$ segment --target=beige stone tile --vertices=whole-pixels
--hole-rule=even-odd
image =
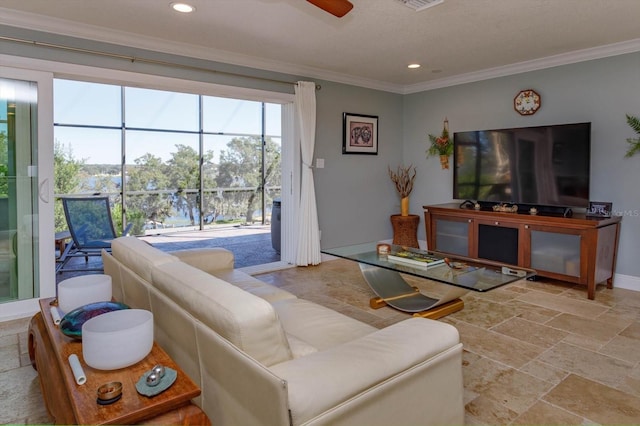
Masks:
[[[507,321],[492,328],[490,330],[503,334],[543,348],[548,348],[552,346],[563,339],[569,333],[520,318],[512,318]]]
[[[0,373],[1,393],[3,397],[0,400],[0,424],[13,423],[22,423],[26,418],[46,416],[46,411],[40,391],[37,373],[31,366],[27,367],[17,368],[6,372]]]
[[[621,307],[617,305],[610,308],[607,312],[601,315],[607,315],[607,318],[614,318],[617,320],[623,320],[625,319],[631,321],[640,321],[640,309],[636,308],[626,307]],[[598,317],[594,317],[595,320],[599,320],[600,316],[596,316]]]
[[[632,370],[634,364],[561,342],[541,355],[538,359],[555,367],[575,374],[613,386],[614,386],[626,377]]]
[[[481,395],[465,387],[463,390],[463,402],[465,405],[472,401],[480,396]]]
[[[465,411],[467,416],[469,416],[474,424],[499,425],[503,425],[509,423],[519,415],[507,407],[492,399],[481,395],[465,405]]]
[[[555,294],[550,294],[534,291],[519,296],[518,300],[550,309],[575,315],[584,317],[590,319],[607,311],[609,308],[589,301],[585,298],[584,300],[576,300]]]
[[[11,370],[20,367],[19,351],[18,344],[16,343],[11,345],[0,347],[0,372],[10,371]]]
[[[564,292],[573,286],[571,284],[548,280],[544,278],[538,278],[534,281],[522,280],[518,282],[523,287],[530,290],[558,295]]]
[[[27,317],[28,318],[23,318],[4,322],[0,322],[0,336],[4,336],[13,334],[17,334],[28,330],[28,326],[31,318]]]
[[[515,316],[516,312],[514,308],[501,304],[476,298],[472,298],[465,302],[464,309],[451,315],[455,319],[466,322],[478,327],[489,328],[501,323],[506,320]]]
[[[582,377],[572,374],[543,397],[544,401],[567,410],[588,420],[602,424],[638,424],[640,417],[640,398]]]
[[[609,307],[616,305],[616,301],[612,294],[611,290],[607,289],[605,284],[596,286],[596,292],[594,300],[589,302],[597,304],[604,306]],[[565,297],[577,300],[583,300],[587,299],[587,290],[586,286],[576,285],[562,293],[562,296]]]
[[[619,315],[611,314],[610,310],[595,318],[595,321],[599,323],[602,322],[608,324],[612,328],[622,331],[632,325],[633,325],[634,320],[627,317],[620,317]]]
[[[520,371],[524,372],[540,379],[548,382],[553,384],[557,384],[561,382],[569,374],[566,370],[559,369],[546,363],[541,362],[537,360],[533,360],[521,368]]]
[[[484,357],[479,357],[479,359],[475,362],[463,367],[463,379],[465,388],[478,393],[484,392],[499,377],[504,374],[512,368],[503,364]]]
[[[557,407],[551,405],[543,401],[541,401],[536,403],[512,422],[511,425],[579,425],[583,424],[584,420],[582,417],[575,415]]]
[[[617,306],[622,306],[640,308],[640,292],[627,289],[615,288],[615,281],[614,284],[614,290],[608,290],[611,292],[611,296],[610,296]]]
[[[13,334],[8,334],[10,335],[0,336],[0,348],[16,345],[18,344],[18,339],[17,335]]]
[[[620,332],[620,335],[626,337],[640,340],[640,322],[636,321]]]
[[[464,366],[468,366],[483,358],[480,355],[472,353],[468,351],[463,349],[462,360],[462,365]]]
[[[470,293],[475,297],[479,299],[490,301],[498,303],[504,303],[514,299],[518,297],[523,292],[518,292],[510,291],[502,287],[497,289],[486,292],[476,292]]]
[[[529,360],[538,356],[544,349],[513,338],[477,327],[461,321],[455,324],[461,336],[461,341],[467,350],[500,362],[513,367],[518,368],[526,364]]]
[[[28,353],[28,332],[23,332],[18,335],[19,346],[20,354],[24,354]]]
[[[484,359],[464,369],[465,388],[482,395],[483,397],[492,399],[516,413],[522,413],[549,390],[553,384],[517,370],[489,360]]]
[[[628,394],[634,395],[640,398],[640,378],[636,378],[628,376],[617,386],[617,390],[618,389]]]
[[[31,366],[31,361],[28,353],[24,353],[19,355],[19,361],[20,367]]]
[[[520,281],[516,281],[516,282],[509,284],[499,288],[501,290],[519,294],[525,293],[531,291],[531,290],[526,287],[526,283],[522,284]]]
[[[565,343],[580,347],[591,351],[598,352],[604,345],[607,341],[599,340],[594,338],[586,337],[582,335],[578,334],[568,334],[563,341]]]
[[[544,307],[524,302],[520,300],[511,300],[506,304],[517,310],[517,316],[524,319],[539,323],[545,323],[551,319],[561,314],[559,311],[545,308]]]
[[[562,314],[547,322],[545,325],[561,330],[606,343],[617,335],[629,325],[628,320],[619,322],[609,321],[600,321],[588,320],[583,317],[571,314]]]
[[[633,364],[640,362],[640,340],[619,335],[615,337],[608,343],[599,350],[599,353],[623,360]]]

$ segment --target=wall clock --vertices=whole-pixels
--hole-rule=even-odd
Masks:
[[[520,91],[514,99],[514,108],[519,114],[524,115],[532,115],[540,108],[541,104],[541,98],[538,93],[531,89],[530,89]]]

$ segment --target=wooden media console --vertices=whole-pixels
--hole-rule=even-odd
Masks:
[[[423,206],[424,210],[427,241],[429,250],[467,257],[492,260],[536,270],[538,276],[556,279],[586,286],[588,299],[595,299],[595,285],[606,281],[608,289],[613,286],[621,217],[597,218],[576,214],[570,217],[501,212],[460,208],[457,202],[439,205]]]

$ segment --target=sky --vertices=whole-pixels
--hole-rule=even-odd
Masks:
[[[56,126],[54,138],[72,152],[75,159],[85,160],[87,164],[120,164],[122,86],[54,79],[54,124],[98,126],[103,128],[68,127]],[[124,122],[127,128],[138,128],[197,132],[199,127],[199,95],[129,87],[124,89]],[[217,135],[204,135],[205,150],[214,150],[214,162],[218,162],[220,150],[225,149],[227,141],[239,134],[261,134],[261,102],[203,96],[203,130]],[[126,135],[126,161],[128,165],[146,153],[152,153],[165,161],[169,159],[177,144],[189,145],[198,150],[198,134],[127,130]],[[278,143],[281,133],[281,106],[277,104],[266,104],[266,134]]]

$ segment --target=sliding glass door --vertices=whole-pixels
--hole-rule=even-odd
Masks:
[[[30,299],[39,295],[38,217],[37,146],[37,82],[0,78],[0,302]]]

